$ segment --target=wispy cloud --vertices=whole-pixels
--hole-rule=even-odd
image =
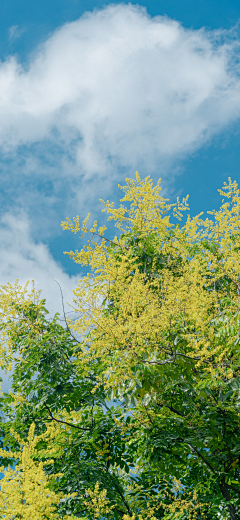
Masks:
[[[25,32],[25,28],[20,28],[19,25],[14,25],[10,27],[8,31],[9,39],[10,43],[11,42],[21,37],[21,35]]]

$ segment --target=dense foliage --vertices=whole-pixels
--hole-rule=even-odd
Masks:
[[[119,209],[109,202],[103,203],[105,210],[118,229],[118,236],[105,238],[106,226],[98,229],[96,221],[88,230],[89,215],[81,226],[78,217],[63,223],[63,227],[83,236],[90,233],[90,240],[81,250],[68,253],[74,261],[89,268],[89,274],[80,280],[74,294],[75,319],[62,326],[57,315],[51,320],[39,295],[15,284],[2,287],[0,292],[2,345],[1,364],[10,369],[13,361],[12,392],[0,398],[3,414],[2,437],[5,448],[0,451],[3,467],[15,460],[12,470],[6,470],[0,494],[0,513],[3,518],[41,519],[58,518],[161,520],[203,519],[239,519],[240,503],[240,414],[240,343],[239,330],[240,308],[240,197],[236,182],[229,181],[220,192],[223,199],[221,208],[204,220],[201,215],[181,221],[183,211],[188,209],[187,198],[172,204],[161,196],[160,182],[154,187],[149,177],[142,181],[137,173],[136,180],[127,179]],[[10,492],[15,506],[9,506]]]

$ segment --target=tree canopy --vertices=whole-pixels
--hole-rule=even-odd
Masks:
[[[240,499],[240,339],[239,335],[240,261],[240,196],[237,183],[230,180],[221,188],[222,205],[205,219],[202,214],[182,220],[184,212],[189,210],[188,197],[173,204],[161,196],[160,180],[155,187],[149,176],[142,181],[137,172],[136,179],[126,179],[120,206],[102,201],[104,211],[117,228],[115,237],[110,235],[106,226],[89,225],[90,214],[81,225],[78,217],[62,222],[63,228],[79,234],[81,238],[89,237],[81,249],[67,253],[77,263],[88,268],[89,273],[80,280],[74,292],[75,319],[67,318],[65,326],[61,325],[58,315],[49,319],[44,302],[34,288],[8,284],[0,290],[1,330],[1,364],[8,370],[13,362],[12,391],[1,396],[2,420],[2,466],[6,468],[0,495],[0,515],[4,518],[30,519],[34,507],[34,520],[79,518],[93,520],[100,518],[132,520],[239,519]],[[14,494],[14,506],[9,506],[9,492]]]

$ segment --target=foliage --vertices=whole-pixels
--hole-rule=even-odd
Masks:
[[[14,432],[14,438],[18,440],[22,448],[18,451],[12,452],[8,451],[8,456],[10,461],[19,461],[15,469],[8,468],[8,470],[1,468],[4,472],[4,476],[1,481],[0,502],[0,513],[5,518],[10,520],[14,517],[20,518],[24,520],[30,520],[34,518],[41,520],[60,518],[56,514],[56,506],[62,498],[69,499],[71,495],[64,497],[63,494],[57,494],[49,488],[50,479],[45,475],[43,462],[36,464],[32,458],[32,456],[40,439],[39,437],[34,437],[34,424],[30,428],[26,443]],[[65,515],[64,520],[71,520],[72,517]],[[6,457],[4,450],[1,450],[1,456]],[[47,464],[52,462],[48,459]],[[59,475],[54,475],[55,478]]]
[[[56,510],[57,516],[73,515],[77,518],[142,519],[239,519],[240,467],[239,416],[240,394],[239,326],[240,268],[240,198],[237,183],[230,180],[220,191],[223,201],[219,211],[210,212],[211,218],[203,219],[201,214],[180,224],[183,212],[188,209],[187,198],[172,204],[161,196],[160,182],[154,187],[149,177],[142,181],[137,173],[136,180],[127,179],[119,209],[109,202],[103,203],[109,219],[114,221],[118,232],[114,238],[105,237],[106,227],[97,228],[97,222],[88,230],[89,215],[81,226],[78,217],[63,223],[63,228],[84,236],[90,232],[90,240],[81,250],[68,253],[75,262],[89,267],[90,273],[80,281],[74,292],[74,307],[78,319],[68,320],[66,328],[60,325],[58,316],[48,320],[46,310],[38,295],[16,285],[3,287],[0,296],[2,315],[2,364],[8,367],[14,361],[12,394],[2,396],[2,406],[6,419],[4,426],[6,450],[18,451],[20,442],[12,432],[16,430],[22,439],[26,438],[31,425],[35,423],[37,443],[33,463],[44,464],[46,479],[50,479],[53,492],[62,495]]]

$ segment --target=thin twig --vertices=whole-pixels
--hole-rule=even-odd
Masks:
[[[67,330],[73,339],[79,344],[81,343],[81,342],[77,340],[70,329],[68,324],[67,321],[65,310],[64,303],[63,294],[61,286],[58,281],[54,279],[54,281],[58,284],[61,294],[62,303],[64,319],[66,326]]]

